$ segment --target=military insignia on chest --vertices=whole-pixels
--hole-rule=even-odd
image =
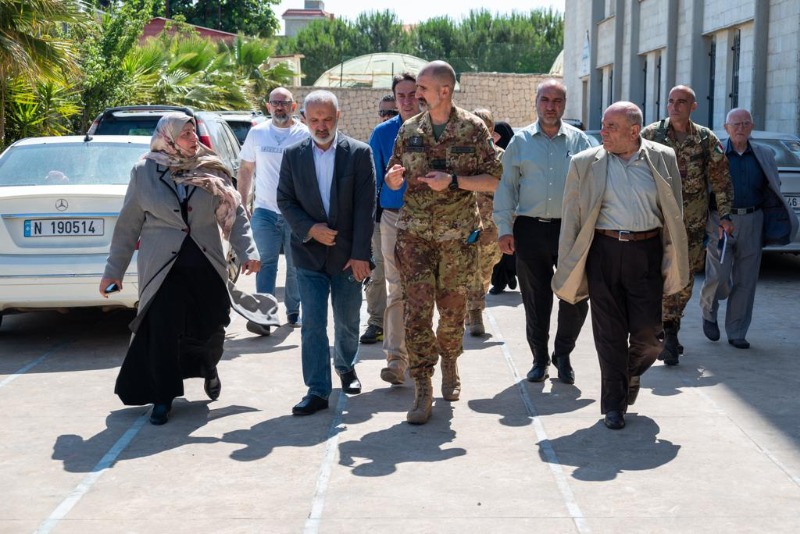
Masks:
[[[424,142],[421,136],[416,135],[410,137],[406,145],[406,150],[409,152],[424,152]]]

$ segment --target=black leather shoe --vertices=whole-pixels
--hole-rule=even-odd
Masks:
[[[292,414],[298,416],[311,415],[321,410],[328,408],[328,400],[314,395],[308,395],[292,408]]]
[[[607,413],[604,418],[604,423],[606,427],[610,429],[615,430],[623,429],[625,426],[624,414],[620,411],[614,410]]]
[[[728,342],[736,348],[741,349],[749,349],[750,347],[750,343],[744,339],[729,339]]]
[[[567,384],[574,384],[575,380],[574,370],[571,365],[569,355],[563,356],[558,356],[554,353],[552,357],[552,362],[558,370],[558,377],[561,382]]]
[[[503,293],[505,289],[498,286],[493,286],[489,289],[489,293],[493,295],[497,295]]]
[[[531,382],[541,382],[548,378],[549,376],[548,370],[549,362],[543,363],[545,364],[534,363],[533,367],[527,374],[527,380]]]
[[[703,319],[703,333],[709,340],[714,341],[718,341],[720,338],[720,331],[717,322],[710,321]]]
[[[213,401],[218,399],[221,392],[221,381],[215,368],[213,373],[213,377],[206,377],[204,383],[204,389],[208,397]]]
[[[629,406],[634,404],[638,396],[640,389],[640,376],[631,376],[629,382],[628,395],[627,402]]]
[[[342,391],[348,394],[357,394],[361,393],[361,384],[356,374],[355,369],[341,374],[340,376],[342,387]]]
[[[171,404],[159,403],[155,403],[149,419],[150,423],[154,425],[162,425],[167,423],[171,409]]]

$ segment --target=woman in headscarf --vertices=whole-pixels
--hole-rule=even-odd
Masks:
[[[494,267],[491,278],[492,287],[490,288],[489,293],[495,295],[502,293],[508,285],[512,290],[517,287],[516,274],[516,256],[504,254]],[[495,123],[494,138],[496,145],[504,150],[508,145],[514,134],[512,127],[506,122],[499,121]]]
[[[101,295],[122,287],[122,278],[137,248],[139,304],[137,316],[130,326],[133,336],[116,382],[115,392],[126,405],[155,404],[149,422],[158,425],[167,423],[174,398],[183,396],[183,378],[203,377],[206,394],[214,401],[219,395],[222,387],[216,367],[223,353],[224,329],[229,323],[230,303],[226,283],[228,277],[222,239],[227,239],[242,262],[242,271],[246,274],[259,271],[260,261],[244,211],[229,170],[213,152],[198,141],[195,119],[182,113],[168,113],[161,118],[151,139],[150,150],[132,169],[130,182],[114,232],[107,264],[100,285]]]

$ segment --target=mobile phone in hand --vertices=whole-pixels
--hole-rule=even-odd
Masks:
[[[116,283],[112,283],[104,289],[104,294],[108,294],[120,291],[119,287]]]

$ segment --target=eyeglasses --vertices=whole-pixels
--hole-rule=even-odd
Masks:
[[[379,116],[383,118],[384,117],[392,117],[397,115],[400,113],[396,110],[379,110]]]
[[[269,104],[274,107],[289,107],[293,104],[292,100],[285,101],[281,101],[275,100],[276,101],[269,100]]]
[[[727,123],[727,125],[735,129],[742,128],[747,128],[753,125],[754,124],[750,121],[739,121],[741,122]]]

